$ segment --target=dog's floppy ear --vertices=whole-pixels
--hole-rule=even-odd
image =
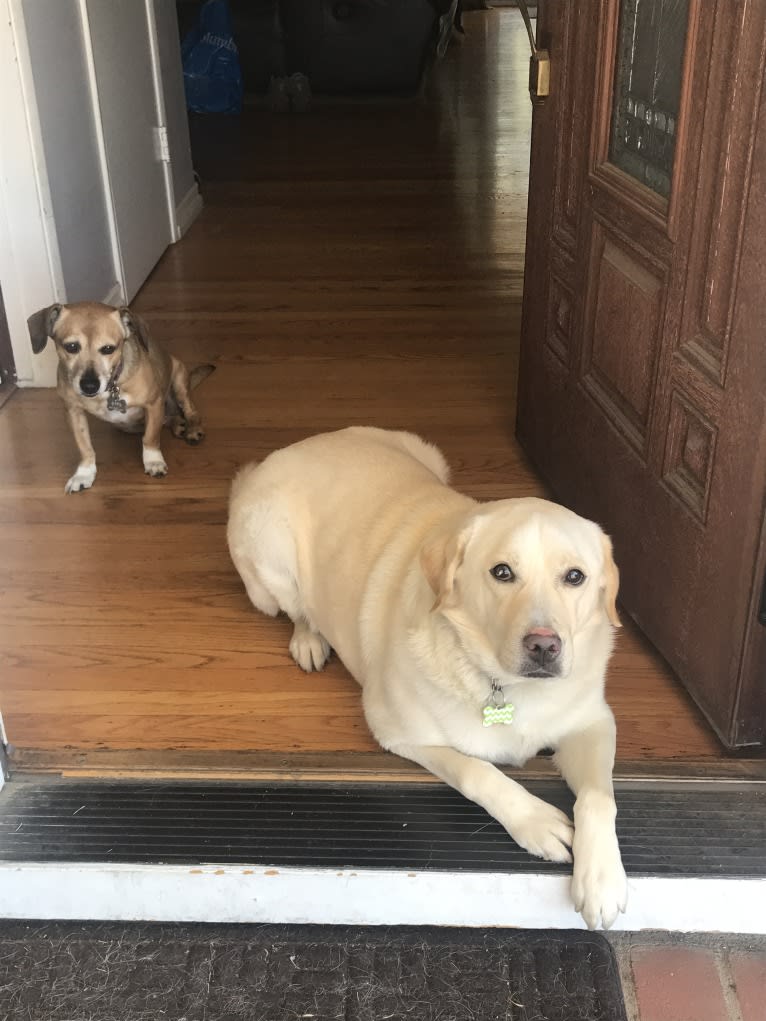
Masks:
[[[463,561],[468,543],[473,531],[473,523],[463,524],[462,528],[456,527],[438,529],[427,538],[420,550],[420,564],[424,575],[436,598],[432,611],[442,607],[454,591],[456,574]]]
[[[149,338],[148,329],[145,323],[141,317],[131,311],[126,305],[119,309],[120,318],[123,326],[126,332],[126,337],[135,336],[145,351],[149,351]]]
[[[619,571],[614,560],[612,542],[608,536],[602,533],[602,545],[604,564],[603,572],[602,589],[604,593],[604,602],[607,615],[610,622],[614,627],[619,628],[621,624],[616,607],[616,603],[619,586]]]
[[[63,306],[57,302],[38,311],[29,317],[27,322],[31,340],[32,351],[36,354],[42,352],[53,333],[55,324],[61,313]]]

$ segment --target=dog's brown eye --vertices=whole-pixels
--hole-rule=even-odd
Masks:
[[[586,577],[582,571],[578,569],[572,569],[567,572],[564,578],[565,583],[572,586],[578,586],[582,584]]]
[[[70,342],[63,345],[65,351],[70,354],[77,354],[80,350],[80,344],[77,342]]]
[[[497,580],[501,582],[513,582],[515,579],[515,575],[510,566],[506,563],[498,563],[490,569],[490,574]]]
[[[100,353],[104,355],[108,355],[112,354],[115,350],[115,345],[106,345],[100,348]]]

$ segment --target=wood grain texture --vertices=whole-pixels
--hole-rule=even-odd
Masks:
[[[453,466],[455,486],[480,499],[546,494],[513,436],[529,150],[526,37],[517,11],[505,10],[467,16],[467,40],[452,48],[417,101],[384,105],[319,106],[311,116],[291,119],[252,109],[239,118],[193,123],[196,164],[207,208],[184,240],[168,251],[134,303],[160,340],[188,363],[215,361],[219,370],[195,393],[209,434],[201,448],[191,449],[166,434],[162,446],[171,474],[160,480],[143,476],[138,439],[92,422],[100,474],[92,491],[66,497],[62,489],[76,458],[62,407],[53,391],[19,392],[0,415],[2,593],[0,707],[19,766],[129,772],[133,751],[137,770],[195,773],[218,766],[236,775],[258,773],[264,757],[284,756],[293,776],[301,761],[331,773],[378,752],[362,718],[357,686],[335,659],[320,675],[303,675],[287,655],[288,624],[255,613],[227,556],[225,530],[228,487],[236,467],[313,432],[357,423],[409,428],[440,444]],[[621,633],[609,680],[622,760],[716,761],[720,747],[670,673],[631,626]]]
[[[766,108],[762,101],[766,53],[766,4],[745,3],[733,20],[727,0],[688,3],[687,58],[680,69],[681,100],[669,202],[610,165],[605,146],[614,121],[611,112],[618,3],[584,0],[563,4],[545,1],[538,6],[538,33],[554,47],[575,21],[591,26],[594,45],[583,61],[563,60],[548,102],[534,108],[528,254],[520,359],[517,433],[530,457],[562,502],[600,522],[611,535],[621,574],[621,604],[666,658],[728,748],[766,750],[766,631],[757,617],[764,577],[763,510],[766,491],[766,369],[762,339],[766,310],[764,266],[766,259]],[[548,201],[562,161],[571,180],[580,166],[580,218],[575,227],[576,257],[562,257],[556,207]],[[630,47],[636,78],[657,54],[640,29]],[[577,125],[574,162],[570,158],[572,123]],[[678,45],[685,27],[675,20]]]

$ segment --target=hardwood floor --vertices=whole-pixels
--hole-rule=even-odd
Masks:
[[[205,210],[184,240],[168,251],[134,302],[160,340],[189,363],[215,361],[218,371],[196,392],[209,432],[203,447],[190,449],[166,433],[163,448],[171,473],[162,481],[142,473],[139,440],[92,422],[100,472],[93,491],[64,496],[76,451],[54,392],[20,391],[0,413],[0,546],[3,560],[0,710],[19,766],[88,771],[220,772],[249,775],[310,770],[388,775],[408,766],[378,752],[362,718],[357,687],[336,660],[320,675],[303,675],[287,654],[288,625],[252,611],[224,545],[227,490],[237,466],[312,432],[357,423],[410,428],[440,445],[453,465],[455,486],[480,499],[545,493],[513,438],[516,367],[522,283],[530,114],[526,85],[526,37],[517,12],[505,10],[467,16],[466,42],[452,47],[419,99],[381,104],[319,105],[309,117],[279,117],[253,108],[238,118],[194,123],[195,163],[202,178]],[[720,745],[668,670],[630,625],[621,634],[610,674],[609,697],[618,718],[619,756],[624,764],[657,760],[709,764],[721,759]]]

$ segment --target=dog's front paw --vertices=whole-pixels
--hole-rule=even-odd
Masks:
[[[143,454],[143,461],[145,473],[153,477],[164,477],[169,470],[160,450],[145,448]]]
[[[329,657],[331,649],[329,644],[321,634],[310,630],[308,626],[299,622],[295,626],[293,635],[289,645],[290,654],[295,661],[304,671],[309,672],[321,670]]]
[[[612,926],[620,913],[626,910],[628,893],[627,880],[615,837],[614,847],[610,852],[594,857],[582,852],[576,835],[574,849],[575,863],[572,884],[572,896],[576,910],[580,912],[589,929],[597,929],[601,924],[605,930]]]
[[[589,928],[594,929],[602,925],[606,930],[612,926],[620,913],[626,910],[628,895],[627,879],[622,862],[614,825],[614,814],[607,805],[603,810],[575,807],[574,866],[572,884],[572,897],[576,910],[580,912]]]
[[[529,795],[529,802],[513,812],[511,825],[506,827],[515,841],[532,855],[554,862],[572,862],[570,851],[573,839],[573,825],[569,818],[560,810],[536,797]]]
[[[95,480],[97,472],[96,465],[84,467],[80,466],[72,477],[67,481],[64,492],[68,494],[82,491],[91,488]]]

